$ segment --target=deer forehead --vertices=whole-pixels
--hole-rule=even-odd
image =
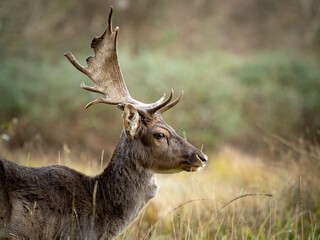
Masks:
[[[172,127],[165,123],[161,116],[159,115],[148,121],[146,123],[147,126],[150,131],[157,131],[161,132],[165,134],[165,133],[170,134],[174,132],[175,132]]]

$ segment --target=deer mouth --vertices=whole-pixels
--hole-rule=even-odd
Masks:
[[[191,172],[196,172],[200,171],[204,166],[205,168],[208,159],[206,155],[202,155],[198,154],[196,156],[191,159],[187,160],[189,161],[184,161],[182,164],[182,168],[184,171]]]
[[[197,172],[201,170],[201,169],[205,167],[205,165],[204,164],[200,165],[196,164],[195,164],[186,163],[182,164],[182,170],[189,172]]]
[[[200,171],[203,167],[195,166],[187,166],[183,167],[183,170],[189,172],[196,172]]]

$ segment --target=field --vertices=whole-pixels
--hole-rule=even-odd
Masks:
[[[224,146],[218,151],[213,152],[208,149],[203,149],[210,152],[208,165],[203,171],[196,173],[184,173],[168,175],[156,175],[160,187],[158,195],[148,205],[138,218],[118,239],[191,239],[295,239],[320,239],[320,232],[319,221],[320,209],[319,168],[315,167],[319,162],[319,148],[313,148],[303,143],[296,144],[288,142],[274,135],[270,140],[270,145],[276,153],[265,159],[251,156],[229,146]],[[98,174],[107,163],[104,152],[88,161],[89,155],[73,153],[66,144],[57,154],[49,154],[39,151],[18,151],[13,153],[1,148],[1,155],[6,156],[10,159],[19,159],[19,163],[29,166],[39,166],[51,164],[60,164],[69,166],[90,175]]]

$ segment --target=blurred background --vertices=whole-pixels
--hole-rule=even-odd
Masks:
[[[212,203],[213,181],[231,185],[215,192],[223,202],[249,190],[254,192],[269,191],[276,195],[281,193],[287,197],[275,210],[273,202],[282,202],[277,197],[267,201],[253,201],[249,208],[264,212],[267,207],[267,215],[243,211],[243,204],[233,214],[246,221],[245,227],[238,233],[234,227],[231,235],[228,222],[224,217],[230,213],[203,216],[204,211],[199,210],[199,219],[215,219],[216,225],[200,230],[208,235],[203,235],[189,227],[200,223],[189,224],[183,229],[182,212],[150,230],[150,235],[156,228],[160,235],[167,231],[171,239],[183,236],[187,239],[206,239],[211,236],[243,237],[254,236],[261,239],[262,233],[269,238],[303,239],[308,231],[315,238],[319,232],[319,226],[314,225],[320,214],[320,194],[319,185],[320,151],[318,143],[320,139],[320,2],[316,0],[232,0],[228,1],[208,0],[161,0],[113,1],[93,0],[89,1],[79,0],[2,0],[0,12],[0,155],[30,166],[39,166],[56,163],[72,166],[91,174],[99,172],[111,155],[122,129],[121,112],[115,107],[100,104],[84,111],[83,107],[98,95],[80,89],[81,80],[92,86],[91,80],[74,68],[63,55],[70,50],[84,66],[86,57],[93,54],[90,44],[93,37],[102,34],[106,27],[110,5],[114,6],[113,26],[120,26],[118,55],[123,74],[131,94],[134,98],[144,102],[153,102],[173,88],[177,94],[184,89],[184,99],[172,110],[164,114],[164,119],[189,141],[209,155],[211,161],[203,174],[192,177],[184,174],[169,177],[181,182],[181,189],[189,180],[193,183],[206,178],[206,185],[190,187],[194,194],[187,199],[207,197]],[[177,197],[175,203],[169,202],[167,194],[176,190],[170,188],[147,208],[145,216],[123,239],[142,239],[143,232],[158,221],[168,205],[175,208],[189,194],[187,189]],[[289,216],[275,221],[283,224],[273,224],[268,213]],[[188,209],[185,213],[187,221],[193,214]],[[271,232],[260,230],[268,225]],[[165,186],[168,176],[161,180]],[[184,232],[179,235],[177,227]]]

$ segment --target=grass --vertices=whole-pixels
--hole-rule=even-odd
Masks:
[[[305,205],[304,201],[310,193],[304,189],[304,179],[294,169],[283,166],[270,166],[242,154],[231,148],[226,148],[217,155],[210,156],[213,162],[204,172],[194,176],[187,174],[171,176],[160,176],[159,182],[161,189],[157,198],[153,200],[137,223],[129,228],[122,239],[319,239],[319,232],[315,218],[319,216]],[[297,198],[291,199],[289,192],[297,187],[301,193]],[[158,214],[157,220],[152,222],[153,214]],[[174,188],[171,183],[175,183]]]
[[[118,239],[123,240],[150,239],[163,240],[168,239],[183,240],[227,239],[320,239],[320,231],[319,222],[320,214],[319,165],[319,148],[303,142],[297,143],[286,141],[278,136],[269,136],[267,142],[273,146],[272,154],[268,157],[253,157],[229,146],[223,147],[215,153],[210,152],[208,166],[202,171],[198,173],[184,173],[169,175],[158,175],[157,177],[160,188],[158,195],[152,200],[138,218]],[[92,157],[83,153],[75,154],[66,145],[56,154],[43,154],[38,151],[28,152],[21,151],[9,152],[3,147],[0,154],[10,159],[20,159],[20,163],[32,166],[44,165],[57,163],[70,166],[89,175],[93,175],[101,172],[101,165],[106,166],[106,159],[103,158],[104,152],[99,156]],[[211,149],[204,149],[206,153]]]

